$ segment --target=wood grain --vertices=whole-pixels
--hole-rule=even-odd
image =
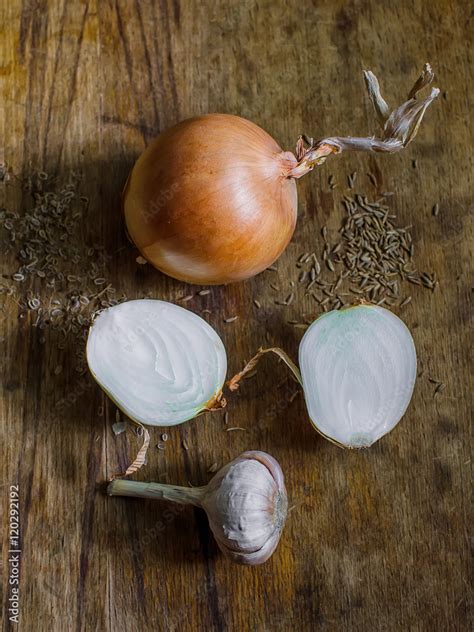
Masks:
[[[339,201],[349,173],[358,170],[360,192],[377,195],[364,173],[376,173],[379,191],[394,190],[393,207],[401,225],[412,224],[418,267],[437,273],[441,285],[435,293],[413,287],[413,301],[401,314],[414,333],[421,370],[411,406],[399,427],[366,452],[344,452],[319,437],[310,426],[303,401],[291,379],[276,387],[287,374],[269,357],[228,405],[230,424],[247,428],[246,432],[225,432],[222,414],[208,415],[171,430],[165,452],[151,448],[148,465],[137,478],[196,485],[206,483],[210,464],[222,464],[246,449],[267,450],[281,462],[293,508],[278,551],[266,565],[258,568],[236,568],[220,556],[203,514],[190,508],[105,497],[102,483],[126,464],[137,445],[111,432],[116,410],[87,376],[77,378],[72,357],[41,341],[29,318],[21,320],[11,302],[2,311],[1,509],[3,630],[14,629],[7,616],[8,489],[12,483],[20,486],[22,540],[20,629],[36,631],[223,630],[285,631],[297,626],[302,630],[468,630],[471,626],[468,528],[472,524],[470,426],[472,382],[468,355],[472,346],[469,275],[472,271],[472,130],[470,119],[472,17],[468,3],[438,0],[390,3],[363,0],[286,3],[282,1],[12,0],[0,4],[0,71],[3,160],[19,175],[42,169],[61,176],[76,168],[84,172],[82,187],[90,199],[90,220],[77,239],[102,242],[113,255],[103,275],[131,298],[147,294],[170,301],[195,290],[135,263],[135,252],[125,239],[118,199],[128,171],[147,143],[161,130],[188,116],[217,111],[242,115],[262,126],[284,147],[293,150],[297,135],[362,134],[374,129],[371,108],[364,95],[362,70],[369,67],[380,77],[390,104],[403,97],[425,60],[432,62],[443,96],[428,113],[416,142],[400,155],[370,157],[350,154],[335,158],[299,183],[299,221],[293,241],[278,263],[278,283],[283,285],[296,278],[295,261],[300,252],[321,248],[320,227],[336,231],[342,218]],[[295,359],[301,332],[286,324],[289,319],[316,316],[315,305],[301,295],[288,309],[274,305],[270,271],[249,282],[217,288],[187,304],[193,310],[211,309],[209,321],[221,335],[228,351],[230,376],[264,343],[283,347]],[[17,211],[26,203],[22,193],[11,185],[1,193]],[[435,399],[429,375],[448,385]],[[74,402],[58,415],[57,402],[69,394]],[[330,192],[326,183],[332,173],[339,187]],[[60,377],[52,371],[59,362],[65,366]],[[9,275],[13,261],[6,260],[2,272]],[[159,441],[159,430],[152,430],[152,447]],[[438,217],[430,215],[436,201],[441,206]],[[235,315],[240,319],[225,325],[222,318]],[[260,311],[251,304],[255,297],[263,304]]]

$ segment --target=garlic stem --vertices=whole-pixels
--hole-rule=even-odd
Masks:
[[[206,491],[206,487],[196,487],[196,488],[177,486],[150,482],[151,483],[123,480],[113,480],[108,486],[107,493],[111,496],[124,496],[153,499],[162,499],[167,500],[181,504],[191,504],[201,508],[201,501]]]

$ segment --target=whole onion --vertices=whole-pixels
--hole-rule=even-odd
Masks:
[[[129,176],[123,195],[123,205],[128,233],[142,255],[159,270],[179,280],[203,284],[222,284],[246,279],[261,272],[278,258],[292,237],[297,220],[297,202],[296,179],[307,173],[333,153],[349,150],[396,152],[406,146],[415,136],[426,108],[440,91],[434,88],[424,99],[416,100],[417,92],[432,82],[433,74],[427,63],[421,75],[408,95],[408,100],[392,113],[381,95],[377,79],[370,71],[365,73],[366,86],[383,130],[379,138],[332,137],[317,141],[301,137],[298,141],[295,154],[283,150],[271,136],[252,122],[230,114],[209,114],[184,121],[161,134],[140,156]]]

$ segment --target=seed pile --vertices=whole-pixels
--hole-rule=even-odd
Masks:
[[[72,173],[67,183],[63,186],[41,171],[21,182],[23,190],[31,199],[27,209],[19,214],[0,208],[0,219],[7,253],[13,253],[18,267],[12,272],[4,275],[0,292],[16,300],[20,308],[20,318],[28,312],[33,313],[32,325],[40,330],[51,329],[59,333],[58,347],[64,350],[70,341],[78,342],[84,340],[94,312],[101,308],[117,304],[126,297],[116,297],[116,291],[103,275],[110,257],[101,244],[85,245],[80,237],[81,228],[84,224],[88,206],[88,199],[78,193],[80,174]],[[77,371],[81,373],[85,371],[83,344],[76,345]],[[46,342],[43,336],[39,342]]]
[[[369,202],[366,196],[356,195],[355,199],[345,196],[343,201],[347,214],[341,230],[341,240],[331,247],[326,241],[323,257],[328,266],[332,259],[335,263],[342,263],[349,272],[349,279],[373,301],[378,302],[385,297],[394,301],[400,298],[400,283],[405,280],[411,283],[424,286],[434,290],[438,282],[435,277],[426,273],[420,274],[413,264],[414,246],[409,227],[399,228],[393,223],[397,216],[390,212],[384,198],[375,202]]]
[[[305,289],[324,310],[341,308],[347,303],[353,303],[356,297],[380,305],[384,303],[391,307],[403,307],[411,301],[411,295],[402,296],[402,285],[404,281],[433,290],[438,286],[435,274],[419,273],[414,264],[414,246],[409,227],[397,227],[395,223],[396,215],[392,213],[387,203],[388,194],[371,203],[366,196],[357,194],[353,197],[344,196],[342,201],[346,214],[339,232],[340,237],[333,243],[329,242],[327,227],[321,230],[324,244],[320,259],[315,253],[303,253],[298,259],[296,264],[300,271],[298,281],[306,284]]]
[[[280,295],[273,300],[276,305],[289,306],[299,298],[298,287],[304,288],[304,295],[312,297],[323,311],[338,309],[362,300],[380,305],[403,308],[411,302],[413,296],[403,291],[403,282],[435,290],[438,285],[436,275],[417,271],[414,262],[414,245],[409,226],[399,228],[396,224],[396,217],[386,201],[393,193],[385,192],[377,201],[371,201],[363,194],[343,195],[342,202],[346,214],[339,230],[339,237],[333,242],[329,239],[327,227],[322,228],[323,249],[321,253],[311,252],[301,253],[295,262],[298,272],[297,282],[291,280],[286,292],[277,281],[270,284],[270,288]],[[297,328],[305,328],[314,320],[303,314],[301,320],[290,320],[287,322]],[[353,188],[357,175],[355,171],[348,178],[349,188]],[[279,272],[273,265],[269,270]]]

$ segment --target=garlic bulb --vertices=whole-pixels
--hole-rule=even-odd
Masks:
[[[143,299],[125,302],[104,310],[97,315],[90,329],[87,344],[87,359],[90,370],[95,379],[121,410],[133,420],[147,425],[172,426],[193,418],[202,412],[223,404],[222,392],[227,366],[226,354],[222,341],[212,327],[196,314],[174,304],[158,300]]]
[[[277,354],[287,365],[303,388],[309,416],[315,429],[331,441],[343,447],[354,448],[368,447],[394,428],[405,412],[411,399],[415,383],[417,362],[413,339],[406,325],[390,311],[379,306],[365,304],[325,313],[313,322],[304,335],[299,348],[300,371],[283,350],[278,348],[260,349],[244,368],[231,379],[228,384],[231,391],[236,390],[242,377],[253,370],[261,357],[270,352]]]
[[[244,453],[219,471],[209,483],[202,500],[202,506],[207,512],[211,529],[222,551],[229,557],[237,562],[250,565],[263,563],[272,555],[279,541],[287,513],[287,497],[282,470],[276,460],[265,452],[250,451]]]
[[[332,311],[319,317],[306,332],[299,346],[299,359],[304,393],[309,415],[315,428],[328,438],[343,446],[351,448],[368,447],[394,428],[405,412],[412,396],[416,375],[416,353],[412,337],[406,325],[393,313],[379,306],[361,305],[350,308]]]
[[[258,451],[247,451],[221,469],[205,487],[193,488],[178,487],[164,484],[116,480],[108,485],[108,494],[137,497],[165,499],[183,504],[192,504],[202,508],[206,511],[211,529],[222,552],[233,561],[247,565],[256,565],[267,561],[277,547],[286,520],[288,503],[283,474],[277,461],[268,454]]]

